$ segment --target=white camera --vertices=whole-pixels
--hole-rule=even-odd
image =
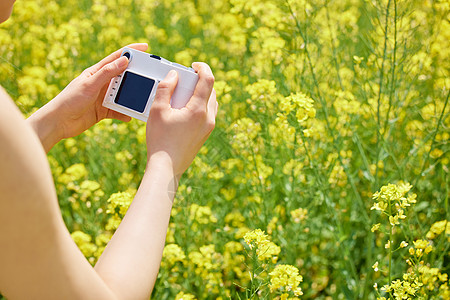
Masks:
[[[169,71],[174,70],[178,72],[178,83],[172,96],[171,105],[174,108],[180,108],[184,107],[192,96],[196,85],[198,81],[198,74],[192,69],[176,63],[171,62],[161,57],[126,47],[125,47],[120,55],[128,57],[129,63],[127,69],[121,74],[112,79],[110,83],[103,102],[103,106],[129,116],[146,122],[149,116],[150,107],[153,102],[159,82],[165,78]]]

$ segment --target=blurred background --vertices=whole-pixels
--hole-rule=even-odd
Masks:
[[[219,107],[216,128],[182,179],[174,205],[161,268],[152,299],[374,299],[378,297],[389,299],[449,299],[450,240],[449,207],[449,85],[449,58],[450,44],[449,1],[359,0],[185,0],[53,1],[17,1],[11,18],[0,26],[0,82],[27,117],[51,99],[85,69],[117,49],[134,42],[149,42],[149,52],[188,66],[195,61],[204,61],[210,65],[215,75]],[[145,123],[135,120],[128,123],[105,120],[78,137],[61,141],[48,154],[64,220],[80,250],[92,264],[96,262],[127,209],[139,184],[146,162]]]

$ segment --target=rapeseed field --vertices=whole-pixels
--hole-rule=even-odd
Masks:
[[[76,0],[56,1],[30,0],[17,2],[11,19],[0,26],[0,82],[27,117],[51,99],[85,69],[113,51],[133,42],[149,42],[149,52],[188,66],[195,61],[206,61],[213,70],[220,109],[215,130],[183,177],[175,201],[159,276],[151,299],[449,299],[450,245],[450,142],[449,88],[450,84],[450,2],[446,0],[165,0]],[[145,123],[134,120],[128,123],[106,119],[80,136],[63,140],[48,153],[64,220],[80,250],[93,265],[102,252],[128,208],[144,171],[146,160]]]

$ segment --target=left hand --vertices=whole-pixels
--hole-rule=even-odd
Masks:
[[[39,137],[44,147],[47,152],[61,139],[75,136],[80,134],[101,120],[107,118],[112,118],[127,122],[132,118],[111,110],[102,106],[103,99],[111,79],[120,74],[125,70],[128,64],[127,58],[121,57],[122,49],[113,53],[96,64],[83,71],[81,75],[74,79],[62,92],[31,116],[28,121]],[[148,45],[144,43],[132,44],[128,46],[137,50],[143,51],[147,50]]]

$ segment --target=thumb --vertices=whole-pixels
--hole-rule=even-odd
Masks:
[[[158,84],[157,91],[156,91],[154,103],[165,104],[163,105],[169,104],[173,93],[177,84],[178,80],[178,75],[176,71],[175,70],[171,70],[162,81]]]
[[[91,83],[96,85],[97,86],[101,87],[110,82],[111,79],[116,76],[122,73],[126,68],[128,64],[128,60],[126,57],[122,56],[114,61],[105,65],[92,76],[92,81]]]

